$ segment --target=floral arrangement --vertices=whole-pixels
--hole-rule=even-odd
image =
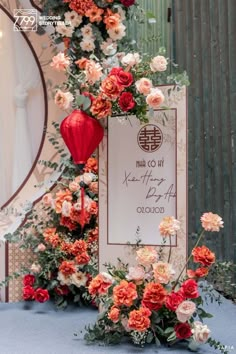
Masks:
[[[57,184],[56,188],[51,192],[46,193],[43,197],[41,203],[36,206],[28,216],[25,224],[13,235],[8,235],[5,239],[19,243],[21,249],[29,249],[33,253],[28,268],[22,269],[21,274],[26,274],[23,278],[23,299],[44,302],[50,299],[54,300],[58,308],[65,308],[70,301],[80,304],[88,304],[92,301],[87,289],[92,276],[96,275],[98,270],[97,264],[98,260],[98,167],[96,158],[92,157],[87,161],[82,174],[78,172],[74,165],[68,161],[66,170]]]
[[[89,285],[89,292],[99,306],[99,303],[103,311],[99,316],[95,326],[87,328],[85,339],[89,342],[101,341],[110,344],[115,344],[120,342],[124,337],[128,338],[135,344],[141,347],[149,343],[166,343],[173,344],[179,340],[186,340],[192,350],[201,344],[208,342],[210,345],[217,346],[217,342],[210,338],[210,329],[202,322],[205,317],[213,317],[202,308],[203,300],[199,290],[199,281],[205,278],[215,261],[215,254],[204,245],[199,245],[205,231],[219,231],[223,226],[223,222],[220,216],[211,212],[202,214],[201,221],[203,229],[182,271],[177,276],[170,262],[165,262],[162,258],[162,253],[151,247],[137,247],[136,256],[137,265],[132,267],[124,263],[118,268],[107,264],[107,272],[102,272],[92,279]],[[165,217],[159,225],[160,234],[165,238],[176,234],[180,227],[180,222],[173,217]],[[185,276],[182,276],[191,258],[193,258],[194,269],[188,269]]]
[[[55,28],[55,32],[53,35],[53,39],[56,44],[63,42],[69,55],[74,59],[84,57],[88,57],[91,53],[95,54],[98,58],[114,54],[119,46],[119,41],[125,40],[126,32],[125,20],[128,20],[131,15],[133,8],[138,8],[137,1],[133,0],[66,0],[52,1],[48,0],[44,5],[44,13],[47,15],[53,15],[60,16],[60,22]]]
[[[148,121],[147,110],[148,108],[150,117],[154,109],[160,108],[164,101],[164,95],[162,91],[158,86],[159,75],[166,71],[168,64],[167,59],[162,55],[158,55],[148,61],[143,61],[141,57],[138,53],[129,53],[126,55],[123,53],[119,53],[113,58],[111,63],[104,63],[100,64],[96,59],[88,59],[84,57],[74,62],[77,67],[78,74],[73,73],[72,81],[76,80],[77,86],[72,86],[70,77],[66,88],[70,87],[70,91],[63,91],[59,89],[55,96],[55,103],[62,109],[68,109],[72,101],[73,108],[80,108],[94,118],[99,119],[120,115],[134,114],[142,122]],[[64,53],[60,53],[53,58],[51,66],[58,70],[63,70],[69,68],[70,64],[70,60]]]

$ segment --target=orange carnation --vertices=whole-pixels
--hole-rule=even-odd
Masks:
[[[88,159],[84,169],[85,172],[93,172],[97,173],[98,172],[98,168],[97,159],[96,159],[92,157]]]
[[[107,317],[114,323],[117,323],[119,320],[120,311],[119,308],[115,307],[117,306],[112,306],[109,312]]]
[[[90,210],[88,210],[90,214],[97,216],[98,214],[98,206],[96,202],[94,201],[93,200],[90,204],[89,209]]]
[[[104,274],[101,273],[96,276],[96,277],[92,279],[89,285],[88,290],[91,295],[101,295],[106,294],[108,289],[112,284],[113,282],[112,277],[110,277],[107,273],[104,277]]]
[[[203,277],[207,276],[209,271],[208,268],[201,267],[197,269],[196,269],[195,273],[196,277]]]
[[[97,117],[97,119],[105,118],[106,117],[112,114],[112,106],[111,102],[101,96],[97,96],[99,97],[95,98],[90,109],[91,113]]]
[[[162,285],[158,283],[150,282],[145,288],[143,296],[142,305],[146,307],[151,310],[158,310],[162,307],[165,302],[166,296],[167,296],[167,292],[166,291]]]
[[[90,230],[88,235],[89,237],[87,241],[89,243],[90,243],[98,241],[98,227],[94,228],[96,229]]]
[[[93,6],[88,10],[87,10],[85,15],[88,17],[89,17],[90,22],[98,22],[98,23],[102,20],[102,16],[101,16],[104,12],[104,10],[100,8],[99,8],[95,5]]]
[[[113,289],[113,294],[114,304],[118,306],[119,306],[123,305],[130,306],[134,303],[133,302],[137,297],[136,285],[135,284],[131,282],[127,282],[126,280],[122,280],[119,285],[116,285]]]
[[[59,267],[59,271],[65,276],[69,276],[75,273],[76,271],[75,265],[74,262],[70,261],[63,261]]]
[[[116,99],[120,94],[124,87],[119,84],[115,75],[110,75],[112,76],[109,76],[101,82],[101,90],[104,94],[106,96],[111,99]]]
[[[56,213],[61,213],[62,209],[62,205],[64,201],[68,201],[68,202],[72,201],[72,194],[70,190],[68,189],[64,190],[61,190],[56,193],[55,205],[55,209]]]
[[[71,218],[65,216],[61,216],[60,221],[60,225],[63,226],[67,227],[70,231],[71,231],[75,230],[78,226],[77,223],[76,223],[70,219]]]
[[[87,252],[84,252],[76,256],[76,263],[80,265],[88,264],[89,260],[90,262],[90,257]]]
[[[72,252],[72,248],[73,244],[72,243],[68,243],[63,241],[61,244],[60,249],[61,247],[61,250],[68,254],[71,254]]]
[[[60,239],[57,233],[56,232],[56,228],[49,228],[45,229],[45,230],[43,234],[45,241],[51,244],[54,248],[58,246],[60,243]]]
[[[84,209],[82,214],[81,211],[82,210],[78,210],[73,207],[71,209],[70,216],[71,220],[78,223],[83,226],[89,222],[90,218],[90,214],[85,210]]]
[[[71,250],[72,254],[75,256],[79,254],[80,253],[86,252],[87,248],[87,243],[83,240],[76,240],[73,244]]]
[[[142,332],[142,331],[146,331],[150,326],[150,321],[149,316],[151,315],[151,311],[149,309],[141,307],[139,310],[135,310],[131,311],[129,316],[128,325],[130,329]]]
[[[215,254],[209,250],[206,246],[202,245],[204,246],[199,247],[195,247],[192,251],[193,258],[195,263],[200,263],[205,266],[209,266],[215,262]]]
[[[83,16],[91,7],[95,5],[93,1],[94,0],[64,0],[65,3],[69,3],[70,10],[71,9],[75,11],[79,14]]]

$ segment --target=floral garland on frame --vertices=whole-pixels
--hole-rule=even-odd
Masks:
[[[67,168],[53,191],[45,194],[40,202],[32,210],[27,217],[26,223],[12,235],[7,235],[6,239],[12,242],[17,242],[20,249],[26,249],[31,250],[33,260],[29,266],[24,266],[19,275],[24,274],[22,296],[25,301],[34,301],[43,302],[53,300],[58,308],[65,308],[71,302],[81,305],[87,305],[91,303],[91,297],[87,291],[90,280],[98,273],[98,219],[98,167],[96,158],[92,157],[87,161],[82,174],[78,172],[74,165],[67,159]],[[84,206],[81,205],[81,181],[83,181],[84,191]]]

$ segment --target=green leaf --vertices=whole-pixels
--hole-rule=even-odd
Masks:
[[[170,342],[175,340],[176,338],[176,333],[175,332],[171,333],[171,335],[167,338],[167,342]]]
[[[83,102],[83,110],[87,110],[91,105],[91,101],[89,97],[84,96],[85,98]]]
[[[76,104],[79,106],[83,105],[84,102],[86,97],[84,95],[80,95],[76,97]]]
[[[147,336],[146,341],[148,344],[152,343],[154,336],[152,332],[149,332]]]

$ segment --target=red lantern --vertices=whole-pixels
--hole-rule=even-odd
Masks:
[[[60,131],[64,141],[68,148],[73,158],[74,163],[82,165],[85,164],[88,159],[94,151],[98,146],[102,139],[104,135],[104,129],[97,120],[91,117],[84,112],[80,110],[76,109],[68,116],[63,120],[60,127]]]

